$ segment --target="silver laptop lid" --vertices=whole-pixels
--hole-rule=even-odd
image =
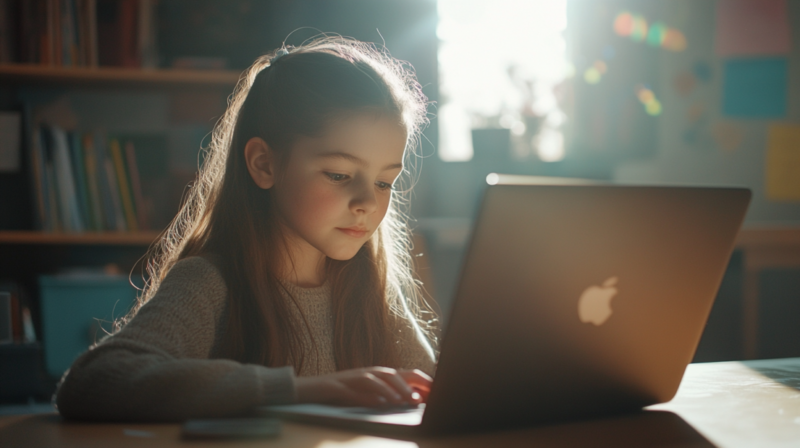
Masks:
[[[750,190],[738,188],[647,187],[600,185],[558,180],[545,185],[536,179],[491,177],[475,225],[441,352],[436,378],[423,421],[423,427],[440,430],[513,425],[562,420],[636,409],[671,399],[696,348],[750,201]]]

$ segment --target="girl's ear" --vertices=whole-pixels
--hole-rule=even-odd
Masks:
[[[277,160],[274,152],[264,140],[258,137],[253,137],[246,143],[244,152],[247,168],[250,175],[257,186],[263,189],[269,189],[275,184],[276,176]]]

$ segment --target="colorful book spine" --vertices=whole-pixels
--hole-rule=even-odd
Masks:
[[[103,205],[98,184],[98,167],[95,153],[94,136],[90,133],[83,134],[83,144],[86,182],[89,194],[91,207],[92,228],[98,231],[105,230]]]
[[[109,146],[114,164],[115,172],[119,188],[119,194],[123,212],[128,231],[138,231],[138,225],[134,205],[134,201],[131,190],[119,141],[116,139],[112,139]]]
[[[87,57],[89,66],[96,67],[99,65],[98,54],[97,23],[97,7],[96,0],[84,0],[86,4],[87,30]]]
[[[79,134],[75,132],[68,132],[69,147],[72,164],[73,175],[75,180],[75,185],[79,214],[86,230],[94,230],[91,208],[91,201],[89,196],[86,173],[85,172],[84,153],[81,139]]]
[[[109,188],[109,195],[111,199],[111,204],[114,216],[115,227],[112,229],[118,231],[126,231],[127,229],[126,221],[122,207],[118,182],[116,178],[115,168],[111,159],[107,157],[104,161],[104,166],[108,180]]]
[[[62,226],[64,230],[69,231],[81,232],[85,230],[80,214],[71,158],[69,153],[67,133],[62,129],[54,126],[51,130],[53,136],[54,148],[54,167],[56,178],[57,188],[62,219]]]
[[[52,134],[48,127],[41,127],[42,140],[41,138],[44,164],[43,189],[47,200],[46,207],[47,226],[46,230],[53,231],[59,231],[63,230],[61,224],[62,220],[58,197],[56,192],[55,181],[56,178],[54,164],[54,143]]]
[[[48,229],[47,214],[47,208],[48,200],[46,196],[46,190],[44,187],[44,178],[45,174],[44,161],[44,157],[41,146],[41,141],[42,137],[39,129],[30,130],[31,139],[30,156],[31,164],[33,189],[36,197],[36,224],[38,229]]]
[[[60,35],[61,39],[61,45],[60,47],[62,66],[70,66],[75,65],[72,53],[72,47],[73,35],[71,9],[69,0],[56,0],[59,4],[59,9],[60,15],[58,19],[61,31]]]
[[[138,168],[135,151],[135,147],[133,143],[129,141],[125,143],[125,151],[131,188],[133,195],[135,208],[137,213],[139,230],[148,230],[148,220],[146,207],[141,186],[141,181]]]
[[[124,227],[124,223],[118,224],[116,217],[117,215],[114,204],[114,195],[113,184],[110,180],[106,165],[107,155],[106,157],[105,136],[97,131],[94,135],[94,151],[98,177],[97,178],[104,212],[104,228],[107,230],[118,230],[120,224]]]
[[[155,21],[158,0],[0,0],[0,63],[35,63],[43,65],[68,66],[98,66],[101,58],[105,65],[132,67],[141,67],[144,60],[148,67],[155,67],[157,63],[155,43],[157,27]]]

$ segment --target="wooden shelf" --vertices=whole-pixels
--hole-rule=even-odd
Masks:
[[[94,86],[101,85],[126,86],[171,87],[232,89],[238,81],[240,73],[236,71],[210,70],[145,69],[133,69],[106,67],[97,68],[77,67],[56,67],[28,64],[0,64],[0,82],[5,83],[28,84],[40,86],[44,84],[57,85],[78,85],[85,84]]]
[[[45,245],[133,245],[148,246],[158,238],[159,232],[152,231],[131,233],[123,232],[96,232],[76,233],[29,231],[0,231],[0,244],[22,244]]]

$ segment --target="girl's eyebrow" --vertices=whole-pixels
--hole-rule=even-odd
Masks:
[[[316,157],[321,158],[340,158],[364,167],[368,165],[366,161],[354,155],[344,152],[327,152],[323,153],[319,153]],[[384,167],[383,170],[384,171],[392,169],[399,169],[403,167],[402,163],[393,163],[395,164],[390,164]]]

